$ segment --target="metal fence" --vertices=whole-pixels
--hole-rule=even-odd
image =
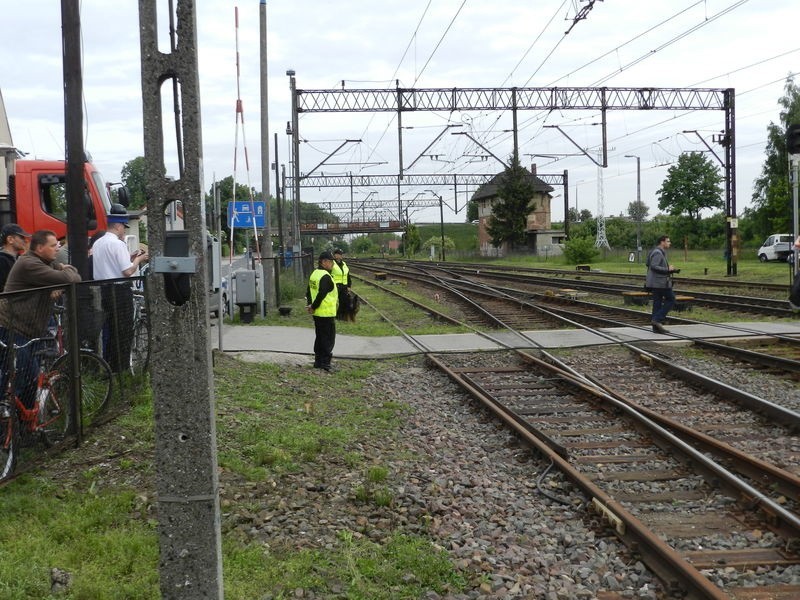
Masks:
[[[150,351],[150,330],[148,318],[148,292],[145,278],[136,277],[117,280],[83,282],[66,286],[51,286],[0,294],[0,388],[3,392],[0,403],[0,416],[13,412],[23,433],[34,441],[73,440],[79,444],[87,428],[100,424],[133,405],[146,401],[151,396],[148,369]]]

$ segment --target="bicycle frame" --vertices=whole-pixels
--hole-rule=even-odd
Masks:
[[[53,383],[63,377],[63,373],[52,370],[46,366],[44,361],[39,360],[39,369],[36,379],[35,401],[32,408],[27,408],[17,394],[15,390],[16,370],[16,354],[13,359],[13,368],[6,384],[5,398],[13,399],[13,407],[16,411],[21,425],[27,433],[35,434],[39,431],[44,431],[53,423],[67,414],[67,408],[58,397],[53,388]],[[54,403],[58,409],[53,416],[44,420],[39,418],[43,413],[44,407],[48,400]],[[25,344],[21,346],[14,345],[15,350],[39,342],[50,342],[54,338],[44,337],[42,338],[33,338]],[[8,347],[1,340],[0,347]]]

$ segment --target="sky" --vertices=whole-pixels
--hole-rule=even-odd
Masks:
[[[768,124],[779,123],[779,103],[787,76],[800,70],[800,38],[796,35],[799,13],[793,0],[596,0],[380,0],[266,0],[269,140],[260,141],[260,0],[215,0],[197,2],[198,59],[201,93],[204,187],[235,173],[237,182],[262,190],[262,155],[274,160],[273,136],[277,133],[279,161],[290,174],[290,148],[285,126],[292,116],[287,70],[294,70],[299,90],[426,88],[591,87],[734,88],[736,92],[737,213],[750,205],[753,182],[762,169]],[[704,151],[716,163],[703,140],[724,160],[724,149],[713,140],[724,128],[724,111],[607,111],[608,168],[600,170],[581,150],[596,157],[601,139],[599,112],[575,111],[519,112],[520,162],[548,174],[569,173],[569,206],[609,216],[624,214],[637,194],[637,160],[641,176],[640,194],[652,217],[659,212],[657,192],[681,152]],[[119,181],[122,165],[143,153],[138,1],[82,0],[81,5],[86,148],[108,181]],[[49,0],[27,0],[3,5],[4,34],[0,38],[0,83],[15,144],[34,158],[62,158],[64,153],[63,100],[60,4]],[[403,115],[403,155],[407,173],[498,173],[512,151],[510,113],[499,111],[451,113],[414,111]],[[311,174],[397,175],[398,169],[397,117],[390,113],[317,113],[299,115],[301,173],[323,164]],[[396,219],[397,201],[395,188],[302,189],[303,202],[359,204],[366,198],[384,200]],[[451,188],[403,188],[403,200],[443,198],[445,222],[464,222],[469,189],[455,195]],[[439,209],[411,207],[409,217],[415,222],[438,222]],[[167,40],[167,0],[158,0],[160,40]],[[553,190],[553,221],[563,220],[563,190]],[[175,159],[168,157],[167,174],[177,176]],[[236,99],[241,99],[243,111],[237,120]],[[274,195],[275,179],[271,174],[268,188]],[[166,136],[175,136],[167,123]]]

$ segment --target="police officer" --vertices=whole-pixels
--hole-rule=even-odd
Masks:
[[[333,254],[329,251],[324,251],[319,256],[317,268],[311,273],[306,294],[307,310],[313,317],[315,328],[314,354],[315,358],[314,367],[327,371],[331,371],[332,352],[335,344],[335,322],[338,305],[338,293],[331,274],[334,262]]]
[[[351,290],[351,281],[349,267],[343,259],[343,251],[339,248],[334,248],[333,253],[334,261],[331,272],[332,277],[337,289],[339,301],[339,306],[337,312],[337,318],[340,320],[354,320],[353,309],[353,302]]]

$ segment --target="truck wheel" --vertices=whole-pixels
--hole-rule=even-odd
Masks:
[[[762,253],[762,254],[759,255],[759,260],[763,263],[767,262],[767,260],[768,260],[766,255]]]

